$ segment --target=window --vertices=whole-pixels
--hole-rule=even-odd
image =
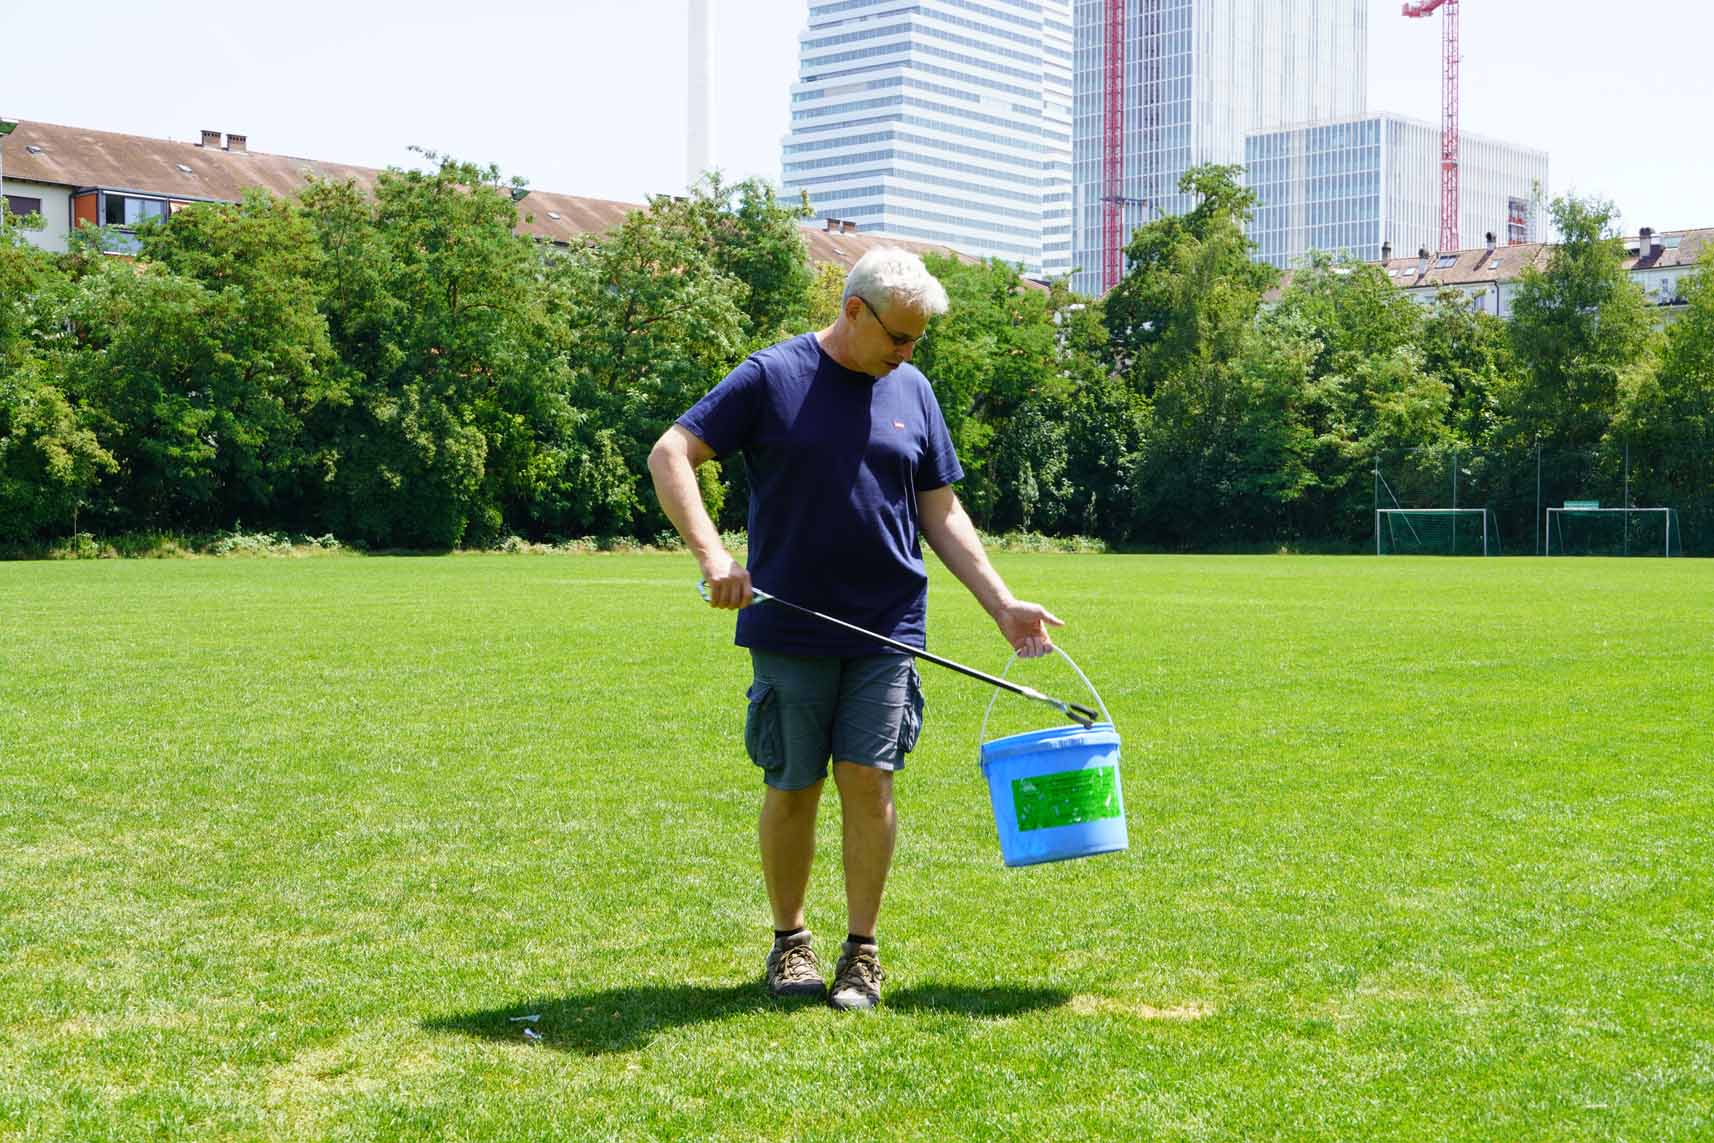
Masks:
[[[149,218],[163,218],[168,211],[164,200],[106,194],[104,223],[108,225],[133,226]]]
[[[5,197],[6,205],[13,215],[20,217],[32,214],[40,215],[42,211],[42,199],[38,197],[28,197],[20,195],[7,194]]]

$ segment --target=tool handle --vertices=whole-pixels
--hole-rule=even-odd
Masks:
[[[753,603],[763,603],[771,601],[776,598],[752,585]],[[702,599],[706,602],[712,602],[706,579],[698,581],[698,591]]]
[[[993,676],[902,642],[761,591],[752,585],[753,602],[770,602],[852,632],[913,657],[936,664],[987,684],[1054,707],[1073,721],[1085,727],[1091,726],[1097,717],[1097,712],[1078,704],[1064,702],[1003,678]],[[705,579],[699,582],[698,589],[705,601],[710,600]]]

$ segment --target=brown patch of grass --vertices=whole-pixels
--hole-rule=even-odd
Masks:
[[[1189,1022],[1203,1019],[1214,1014],[1215,1008],[1205,1001],[1189,1001],[1166,1007],[1158,1007],[1147,1003],[1114,997],[1080,994],[1070,999],[1069,1008],[1078,1015],[1113,1015],[1149,1021],[1176,1022]]]

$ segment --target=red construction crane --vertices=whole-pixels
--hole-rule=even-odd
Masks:
[[[1116,286],[1122,277],[1124,236],[1123,230],[1124,60],[1126,0],[1105,0],[1103,149],[1102,154],[1102,208],[1103,230],[1102,261],[1102,287],[1105,292]]]
[[[1449,252],[1459,250],[1459,172],[1460,150],[1459,105],[1459,0],[1408,0],[1403,6],[1403,15],[1412,18],[1426,17],[1444,7],[1443,37],[1444,72],[1443,80],[1441,184],[1441,224],[1440,251]]]

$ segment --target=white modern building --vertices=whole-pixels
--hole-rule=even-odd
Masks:
[[[1441,127],[1386,113],[1251,133],[1245,147],[1246,182],[1259,199],[1248,233],[1257,246],[1256,259],[1284,268],[1299,264],[1313,250],[1367,261],[1381,258],[1383,244],[1404,257],[1424,248],[1439,254]],[[1548,153],[1463,132],[1460,145],[1459,234],[1471,240],[1492,232],[1502,246],[1534,243],[1543,239],[1532,203],[1548,193]]]
[[[787,198],[806,193],[816,216],[853,222],[862,230],[946,244],[970,255],[1000,258],[1033,274],[1066,272],[1070,265],[1071,57],[1070,0],[810,0],[807,29],[800,34],[800,77],[792,88],[792,127],[783,144],[782,183]]]
[[[1121,226],[1124,237],[1152,218],[1181,213],[1195,205],[1176,189],[1185,170],[1204,163],[1242,164],[1249,134],[1295,123],[1349,118],[1367,111],[1368,0],[1128,0],[1123,47]],[[1074,82],[1074,289],[1093,294],[1102,291],[1103,201],[1112,197],[1103,182],[1107,37],[1105,0],[1076,0]]]

